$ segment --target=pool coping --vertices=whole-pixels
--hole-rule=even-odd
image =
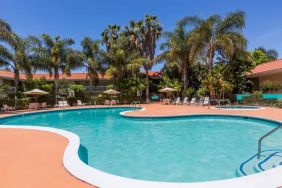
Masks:
[[[234,108],[236,109],[228,108],[223,108],[225,107],[222,108],[218,106],[212,107],[213,109],[220,110],[237,110],[242,111],[249,110],[253,111],[254,110],[262,110],[266,108],[262,106],[249,106],[239,105],[237,106],[252,107],[258,107],[256,108],[250,108],[246,109],[242,108],[240,109],[236,108],[238,109]],[[232,105],[235,106],[237,105]]]
[[[28,129],[51,132],[62,136],[68,139],[69,141],[64,153],[63,162],[64,167],[74,176],[79,179],[92,185],[104,188],[154,188],[158,187],[167,188],[198,188],[202,187],[213,188],[221,188],[230,187],[228,188],[247,187],[261,188],[270,187],[278,187],[282,185],[282,166],[276,167],[266,171],[246,176],[228,179],[211,181],[201,182],[180,183],[168,182],[164,182],[146,181],[122,177],[110,174],[96,169],[86,164],[80,160],[78,153],[80,142],[79,136],[71,132],[56,128],[37,126],[22,126],[4,125],[0,125],[1,128]],[[189,114],[173,116],[154,116],[150,117],[146,116],[129,116],[125,115],[126,111],[124,111],[122,116],[134,118],[156,118],[167,117],[165,118],[174,117],[186,117],[198,115],[209,115],[224,116],[224,114]],[[231,114],[225,116],[241,116],[255,119],[259,119],[281,123],[280,121],[252,116],[236,115]],[[45,110],[47,111],[33,112],[27,112],[28,114],[33,113],[42,113],[55,110]],[[86,108],[76,108],[74,109],[65,109],[66,111],[84,109]],[[21,114],[16,114],[7,117],[23,115]],[[112,107],[115,108],[129,108],[127,107]],[[145,110],[144,108],[140,110]]]

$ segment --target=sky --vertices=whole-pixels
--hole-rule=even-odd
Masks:
[[[177,21],[186,16],[198,16],[204,18],[214,14],[218,14],[225,17],[230,11],[241,10],[245,11],[247,15],[246,20],[246,27],[243,32],[248,40],[248,49],[252,50],[257,47],[261,46],[268,48],[276,49],[279,53],[279,57],[282,57],[282,0],[138,0],[43,0],[0,0],[0,18],[4,19],[11,24],[13,30],[22,36],[35,35],[40,36],[40,34],[45,33],[55,36],[59,35],[63,38],[73,38],[76,42],[73,48],[80,49],[80,42],[85,35],[95,39],[100,39],[102,31],[110,24],[127,25],[130,20],[137,20],[142,19],[146,14],[157,15],[165,31],[172,31]],[[162,65],[155,65],[152,70],[159,70]],[[159,48],[156,52],[159,53]]]

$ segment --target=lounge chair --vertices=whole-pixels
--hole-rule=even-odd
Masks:
[[[189,105],[193,105],[196,104],[196,99],[197,98],[193,97],[190,102]]]
[[[175,105],[180,105],[181,103],[181,98],[179,97],[178,96],[175,102]]]
[[[183,100],[182,104],[185,105],[189,104],[188,103],[188,97],[185,97]]]
[[[105,100],[104,104],[107,105],[111,105],[111,104],[110,100]]]
[[[208,106],[209,104],[209,97],[205,97],[203,103],[200,105],[205,106],[205,105]]]
[[[44,103],[39,104],[39,108],[44,109],[48,108],[47,107],[47,103],[46,102],[42,102]]]
[[[204,101],[204,97],[200,97],[199,101],[196,103],[194,104],[198,105],[202,105]]]
[[[1,109],[2,112],[11,111],[15,110],[15,107],[9,106],[5,104],[4,104],[2,108]]]
[[[77,106],[82,106],[87,104],[83,103],[82,102],[81,100],[77,100]]]
[[[117,105],[117,101],[115,100],[111,100],[111,105]]]
[[[58,107],[60,108],[64,108],[64,106],[63,101],[58,101]]]
[[[38,103],[29,103],[28,108],[29,109],[35,110],[39,108],[39,107]]]
[[[67,101],[62,101],[63,103],[64,108],[65,107],[69,107],[70,106]]]

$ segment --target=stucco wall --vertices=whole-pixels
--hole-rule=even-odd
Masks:
[[[275,74],[262,76],[259,78],[260,84],[266,81],[277,81],[281,83],[282,83],[282,72],[278,73]]]

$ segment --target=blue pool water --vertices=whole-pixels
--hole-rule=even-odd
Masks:
[[[235,171],[239,164],[257,152],[257,142],[260,136],[269,131],[278,124],[273,122],[249,118],[226,116],[198,116],[171,118],[131,118],[121,117],[119,113],[129,109],[123,108],[116,108],[114,109],[89,109],[40,113],[0,119],[0,124],[13,125],[38,125],[59,128],[73,132],[80,136],[84,151],[88,156],[82,157],[89,165],[106,172],[117,175],[131,178],[156,181],[187,182],[203,181],[223,179],[236,177]],[[282,148],[282,131],[278,131],[268,138],[263,143],[263,149],[273,149]]]

